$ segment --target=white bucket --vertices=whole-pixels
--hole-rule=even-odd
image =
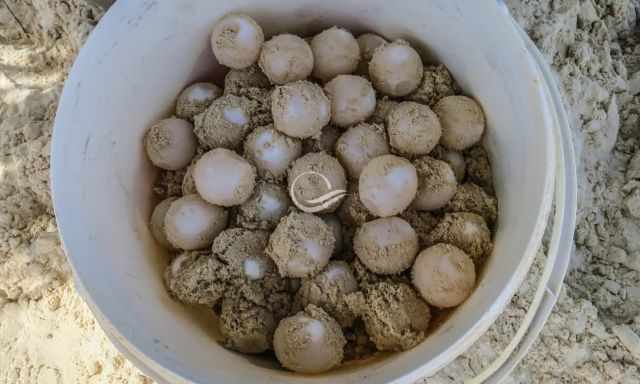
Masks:
[[[61,233],[79,288],[103,327],[123,352],[156,381],[174,383],[371,383],[408,382],[429,375],[467,349],[494,322],[524,278],[541,241],[552,204],[558,139],[553,133],[555,112],[545,90],[545,80],[510,20],[493,1],[444,0],[391,2],[387,0],[195,0],[187,1],[118,1],[98,25],[75,63],[63,93],[54,130],[52,173],[55,208]],[[224,73],[210,52],[209,35],[215,20],[231,11],[243,11],[255,17],[268,35],[285,31],[308,34],[336,24],[357,32],[374,31],[391,39],[406,38],[435,60],[446,64],[466,93],[478,99],[487,114],[487,143],[493,162],[500,214],[494,252],[474,294],[424,342],[412,350],[361,364],[353,364],[320,376],[303,376],[279,370],[274,362],[248,357],[226,350],[215,341],[215,327],[209,315],[196,315],[168,297],[161,278],[168,259],[166,253],[155,245],[147,225],[151,210],[151,186],[156,174],[143,153],[142,140],[145,130],[155,121],[171,113],[176,94],[194,80],[221,79]]]

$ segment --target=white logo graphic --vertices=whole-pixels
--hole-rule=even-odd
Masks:
[[[326,176],[317,172],[311,171],[306,171],[296,177],[291,184],[290,189],[290,195],[295,205],[301,210],[308,213],[316,213],[325,210],[331,206],[331,205],[340,200],[347,194],[347,190],[340,189],[332,190],[332,184]],[[301,178],[307,175],[320,177],[324,182],[329,192],[326,193],[318,197],[308,200],[305,199],[299,200],[294,191],[296,185]]]

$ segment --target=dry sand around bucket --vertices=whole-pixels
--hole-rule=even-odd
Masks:
[[[507,0],[511,13],[532,37],[556,73],[573,128],[579,163],[580,199],[575,253],[562,295],[537,344],[512,375],[510,383],[631,383],[640,382],[640,132],[640,39],[635,31],[639,6],[638,0]],[[151,383],[111,345],[74,288],[70,271],[60,244],[49,192],[49,146],[56,105],[69,67],[103,11],[84,0],[2,0],[0,10],[0,383]],[[515,332],[531,298],[544,256],[541,251],[526,282],[494,325],[474,346],[436,375],[420,382],[432,384],[458,383],[477,374],[493,360]]]

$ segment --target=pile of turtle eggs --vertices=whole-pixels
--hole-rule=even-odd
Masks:
[[[191,84],[177,96],[175,115],[152,125],[143,140],[149,160],[162,171],[156,190],[163,200],[155,207],[149,226],[158,243],[175,255],[166,272],[167,289],[174,298],[189,304],[207,305],[219,313],[224,346],[245,353],[261,353],[271,349],[284,367],[297,372],[316,373],[332,369],[344,360],[359,357],[356,351],[363,340],[375,350],[407,350],[426,338],[433,313],[462,304],[474,291],[477,271],[491,252],[497,209],[488,157],[480,143],[485,130],[485,115],[476,100],[462,94],[444,65],[425,65],[420,54],[406,40],[389,40],[369,32],[356,38],[348,30],[335,26],[308,38],[285,33],[266,38],[260,25],[248,15],[231,13],[216,22],[210,41],[217,61],[230,69],[223,87],[205,82]]]

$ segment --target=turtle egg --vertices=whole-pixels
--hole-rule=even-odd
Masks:
[[[201,159],[197,162],[193,171],[193,178],[198,192],[203,199],[212,204],[228,207],[244,203],[252,194],[255,186],[256,170],[249,162],[232,151],[222,148],[218,148],[204,154]]]
[[[202,305],[212,307],[218,304],[220,300],[224,295],[227,288],[227,275],[221,272],[225,266],[215,257],[213,257],[210,250],[196,250],[192,251],[185,251],[175,257],[165,269],[164,278],[167,290],[172,297],[184,303]],[[206,281],[206,285],[201,283]]]
[[[344,346],[346,342],[340,325],[322,309],[310,304],[304,311],[282,320],[276,329],[273,342],[276,356],[282,365],[289,370],[301,373],[319,373],[327,371],[340,364],[344,355]]]
[[[425,300],[431,305],[442,308],[449,308],[457,306],[469,297],[474,288],[476,279],[474,264],[471,258],[463,251],[452,245],[441,243],[424,250],[417,257],[412,270],[412,276],[413,284]]]
[[[273,313],[267,309],[243,298],[227,297],[222,302],[220,316],[220,331],[224,339],[223,343],[228,348],[242,353],[251,354],[258,354],[270,349],[274,331],[277,323]]]
[[[193,194],[182,197],[172,202],[166,214],[164,223],[167,239],[173,246],[180,249],[189,250],[201,249],[210,246],[216,236],[227,226],[228,216],[226,211],[221,207],[209,204],[197,195]]]
[[[362,171],[371,159],[389,153],[389,148],[384,127],[376,124],[361,123],[348,129],[337,141],[335,152],[337,157],[345,168],[350,178],[356,180],[358,179]]]
[[[423,74],[423,64],[419,54],[406,42],[402,40],[397,40],[391,43],[382,45],[376,49],[370,62],[369,69],[369,74],[376,89],[381,92],[390,96],[397,97],[406,96],[415,90],[420,84]]]
[[[308,43],[300,37],[290,34],[282,34],[273,37],[263,45],[262,51],[260,55],[259,64],[262,70],[272,83],[277,84],[284,84],[290,82],[306,79],[312,72],[314,65],[314,58],[313,53]]]
[[[366,284],[361,291],[347,295],[345,300],[352,311],[362,319],[364,326],[369,337],[379,351],[402,351],[411,349],[424,340],[431,320],[431,312],[429,307],[409,285],[399,282],[394,282],[389,279],[385,279],[379,282]]]
[[[236,218],[237,224],[245,228],[254,229],[273,229],[278,223],[280,219],[286,215],[291,205],[290,199],[285,187],[275,184],[264,183],[262,182],[257,185],[254,193],[249,200],[248,200],[239,207]]]
[[[176,107],[176,115],[180,118],[192,121],[195,116],[205,111],[210,106],[213,101],[221,96],[223,92],[221,88],[214,84],[205,82],[201,83],[196,83],[184,89],[177,98]]]
[[[367,120],[373,113],[376,106],[376,98],[375,91],[369,81],[362,77],[353,75],[338,75],[325,85],[325,91],[331,102],[331,106],[332,122],[341,127],[346,127]]]
[[[370,270],[375,273],[387,275],[400,273],[411,266],[419,250],[418,237],[415,231],[407,221],[397,217],[388,217],[374,220],[366,223],[357,230],[354,239],[354,251],[362,263]]]
[[[401,153],[411,156],[425,155],[431,152],[435,148],[439,141],[442,133],[440,122],[436,114],[428,106],[413,102],[402,102],[392,109],[387,118],[387,127],[391,146]]]
[[[296,160],[292,165],[288,173],[288,185],[292,200],[297,207],[302,210],[308,212],[334,212],[342,200],[341,191],[346,194],[347,183],[345,171],[339,161],[335,158],[323,152],[317,153],[310,153]],[[318,199],[324,199],[319,202]]]
[[[150,128],[145,135],[145,148],[148,157],[153,164],[158,167],[167,170],[178,170],[188,165],[196,153],[197,141],[194,133],[192,124],[185,120],[174,118],[171,118],[162,120]]]
[[[483,111],[479,104],[474,100],[465,96],[449,96],[442,99],[435,105],[434,110],[440,119],[442,126],[442,133],[441,144],[448,149],[461,151],[471,147],[479,142],[483,134],[485,127],[485,119]]]
[[[314,136],[320,133],[323,127],[329,123],[331,118],[331,104],[321,87],[313,83],[306,81],[300,81],[277,87],[272,94],[272,111],[275,128],[291,137],[300,138],[306,138]]]
[[[256,106],[255,102],[244,97],[239,97],[231,94],[227,94],[217,99],[209,106],[205,112],[196,116],[194,120],[195,125],[194,131],[201,145],[206,148],[237,148],[242,142],[248,133],[253,129],[252,116],[256,110]]]
[[[286,175],[287,170],[292,162],[300,156],[302,152],[302,143],[299,139],[291,138],[276,130],[270,125],[255,129],[246,139],[244,145],[244,151],[245,157],[253,163],[256,167],[259,175],[266,180],[273,181],[281,181]]]
[[[429,234],[427,239],[430,244],[443,243],[447,243],[455,246],[459,248],[469,255],[473,261],[475,266],[479,267],[490,253],[493,247],[491,239],[491,232],[485,220],[480,216],[476,214],[468,212],[446,213],[441,221],[435,226]]]
[[[242,69],[250,66],[257,61],[264,39],[264,35],[262,29],[251,17],[241,14],[234,13],[226,15],[215,24],[211,38],[212,49],[217,60],[221,64],[234,69]]]
[[[415,199],[413,203],[414,207],[419,210],[431,211],[439,209],[445,206],[455,194],[457,187],[457,181],[454,173],[449,164],[444,161],[438,160],[428,156],[424,156],[414,161],[415,166],[419,177],[419,182],[418,191]]]
[[[302,280],[302,284],[296,294],[294,301],[294,308],[304,308],[310,304],[319,306],[335,319],[341,325],[347,327],[352,325],[354,320],[354,314],[348,308],[344,300],[345,296],[358,290],[358,282],[355,277],[352,269],[350,265],[344,261],[331,261],[323,271],[312,278]]]
[[[416,169],[410,161],[394,155],[384,155],[373,159],[364,167],[359,180],[359,195],[363,205],[374,215],[382,217],[393,216],[402,212],[411,204],[417,192],[418,180]]]
[[[276,264],[281,276],[297,278],[313,276],[323,269],[328,263],[335,247],[335,239],[331,229],[322,219],[311,214],[292,212],[280,221],[270,237],[266,252]]]
[[[167,249],[172,249],[173,247],[166,237],[165,224],[165,220],[166,214],[170,206],[176,199],[175,197],[170,197],[160,202],[154,209],[150,221],[150,230],[152,234],[158,243],[163,247]]]
[[[353,35],[348,31],[344,29],[336,27],[332,27],[313,37],[311,41],[311,48],[313,52],[315,61],[313,73],[314,77],[325,83],[340,74],[349,74],[354,72],[357,68],[360,58],[360,49],[357,41]]]

